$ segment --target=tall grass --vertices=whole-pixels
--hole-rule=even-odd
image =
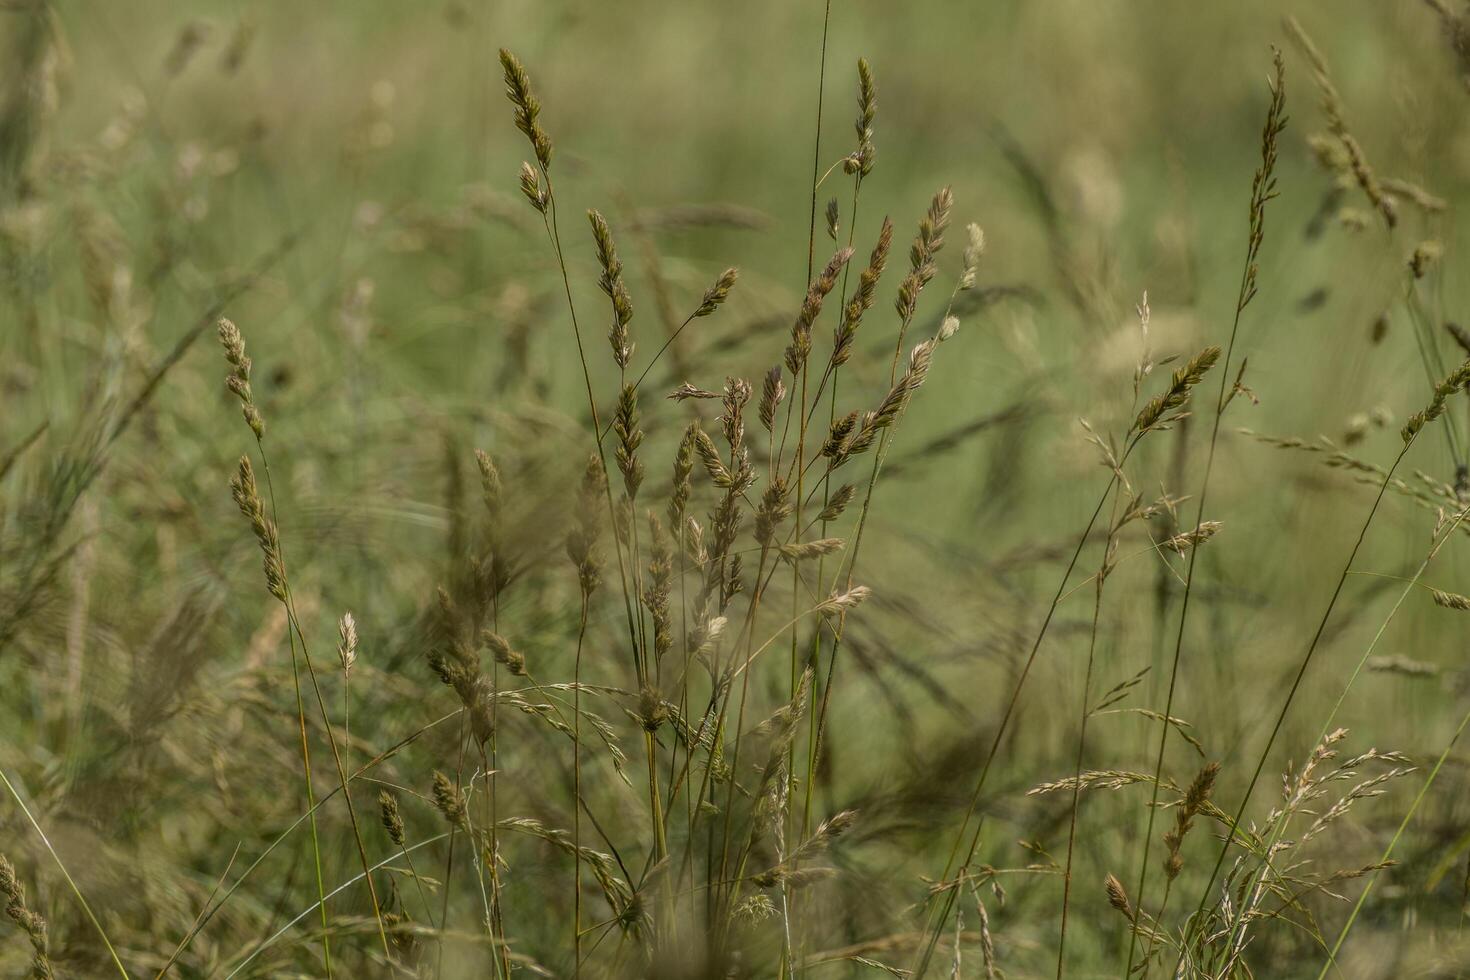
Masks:
[[[0,936],[0,967],[46,976],[854,977],[1449,975],[1462,968],[1467,835],[1456,803],[1465,715],[1455,643],[1467,508],[1470,342],[1456,320],[1453,121],[1463,115],[1460,11],[1426,3],[1411,30],[1440,32],[1439,65],[1402,83],[1408,163],[1348,79],[1297,19],[1261,20],[1260,38],[1283,36],[1317,94],[1322,131],[1310,133],[1282,51],[1253,42],[1249,63],[1220,68],[1217,136],[1185,133],[1186,150],[1216,155],[1203,196],[1182,178],[1207,172],[1163,144],[1177,91],[1161,85],[1119,154],[1084,146],[1081,108],[1064,128],[1008,130],[967,96],[936,117],[916,94],[955,84],[944,62],[893,60],[869,15],[821,2],[791,13],[790,35],[766,43],[792,66],[772,121],[802,120],[753,150],[747,120],[711,107],[681,130],[676,96],[641,106],[603,69],[579,76],[522,21],[452,5],[444,46],[502,33],[499,101],[474,105],[468,187],[412,117],[451,119],[450,107],[380,81],[328,131],[291,130],[317,155],[306,162],[225,108],[251,107],[252,57],[279,68],[278,19],[183,24],[100,131],[62,126],[67,77],[103,72],[72,13],[39,0],[0,11],[11,53],[0,107],[1,376],[16,408],[0,421],[1,889],[13,934]],[[680,152],[705,161],[719,190],[760,187],[773,215],[721,201],[679,204]],[[949,153],[984,130],[979,175]],[[916,18],[904,27],[937,40],[970,27]],[[609,31],[632,30],[636,13],[586,15]],[[704,125],[732,131],[718,169]],[[1341,423],[1339,438],[1267,434]],[[1356,326],[1319,330],[1323,306]],[[241,241],[246,209],[265,232]],[[1055,23],[1058,44],[1087,31]]]

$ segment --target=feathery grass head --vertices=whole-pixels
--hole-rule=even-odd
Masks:
[[[508,641],[502,635],[486,628],[481,635],[482,642],[490,651],[495,661],[508,669],[511,674],[519,676],[525,674],[525,658],[523,654],[513,649]]]
[[[1417,245],[1410,257],[1408,264],[1412,276],[1416,279],[1422,279],[1439,260],[1443,252],[1443,248],[1439,241],[1433,239],[1424,241]]]
[[[380,820],[393,844],[402,847],[405,841],[404,826],[397,799],[392,793],[385,789],[379,792]]]
[[[953,196],[950,187],[942,187],[934,196],[928,209],[920,222],[919,229],[910,249],[910,271],[901,284],[894,306],[903,324],[911,322],[916,312],[920,294],[936,273],[935,258],[944,245],[943,234],[948,225],[953,204]]]
[[[217,325],[217,333],[228,363],[233,367],[226,379],[226,385],[241,402],[243,416],[258,440],[263,437],[263,419],[254,403],[250,380],[252,361],[246,354],[244,340],[236,325],[227,318],[221,318]]]
[[[476,448],[475,453],[477,466],[481,480],[482,502],[486,512],[487,525],[494,545],[500,530],[504,494],[502,481],[498,468],[487,452]]]
[[[757,542],[764,547],[769,547],[774,541],[776,529],[791,514],[791,507],[788,501],[788,489],[784,479],[777,473],[768,482],[757,511],[754,531]]]
[[[836,285],[839,274],[851,257],[853,250],[848,246],[836,252],[811,284],[792,329],[791,340],[785,352],[785,364],[792,377],[799,375],[810,353],[812,325],[820,314],[825,298]]]
[[[704,294],[700,305],[692,316],[696,317],[703,317],[708,316],[714,312],[725,302],[739,275],[738,269],[732,267],[725,270],[716,281]]]
[[[28,907],[24,889],[13,866],[4,855],[0,855],[0,896],[4,897],[6,914],[27,936],[32,946],[31,977],[35,980],[50,980],[54,976],[50,959],[47,921]]]
[[[833,594],[818,607],[818,611],[825,615],[847,612],[871,598],[872,590],[866,586],[859,585],[850,588],[842,592]]]
[[[777,408],[785,399],[787,392],[782,376],[780,365],[775,365],[766,374],[763,382],[762,395],[758,405],[758,417],[763,427],[769,432],[773,432]]]
[[[513,107],[516,127],[527,137],[543,172],[549,170],[553,150],[551,139],[539,124],[540,103],[533,93],[529,76],[522,64],[508,49],[500,48],[499,57],[503,70],[506,94]]]
[[[656,733],[668,719],[669,715],[668,705],[662,698],[656,688],[646,685],[641,688],[639,695],[638,717],[642,727],[646,732]]]
[[[550,203],[550,194],[549,187],[543,187],[537,170],[528,162],[523,162],[519,174],[519,184],[522,194],[538,212],[545,214]]]
[[[602,515],[605,509],[606,476],[598,455],[594,453],[589,456],[579,487],[574,514],[574,528],[567,534],[566,553],[577,569],[583,600],[589,598],[599,583],[602,562],[597,550],[597,543],[602,527]]]
[[[781,544],[778,550],[782,558],[790,562],[796,562],[823,557],[836,553],[843,547],[842,539],[829,537],[800,542]]]
[[[649,550],[648,574],[640,600],[649,612],[653,630],[653,645],[656,663],[661,663],[662,659],[672,646],[673,640],[671,598],[673,583],[673,557],[668,534],[655,513],[651,510],[647,513]]]
[[[1284,112],[1285,104],[1284,62],[1279,50],[1273,49],[1274,76],[1271,82],[1271,100],[1261,134],[1260,143],[1261,162],[1253,177],[1249,209],[1249,226],[1246,268],[1242,289],[1238,298],[1237,311],[1244,310],[1256,294],[1259,254],[1264,241],[1266,205],[1277,196],[1275,169],[1277,163],[1279,138],[1288,123]]]
[[[1169,880],[1176,878],[1183,868],[1183,858],[1181,852],[1182,842],[1193,826],[1193,819],[1203,808],[1211,796],[1220,767],[1218,763],[1210,762],[1199,771],[1175,809],[1175,825],[1163,836],[1168,854],[1165,861],[1165,873]]]
[[[1215,365],[1221,354],[1221,348],[1212,345],[1203,349],[1173,373],[1169,387],[1146,404],[1134,421],[1131,431],[1140,435],[1150,431],[1166,429],[1183,417],[1183,410],[1189,400],[1192,389],[1200,383],[1207,372]]]
[[[876,85],[869,63],[860,57],[858,63],[859,84],[857,101],[859,110],[854,126],[857,139],[857,148],[843,161],[844,171],[849,174],[857,174],[859,178],[866,177],[871,171],[876,161],[876,150],[873,143],[873,128],[876,112]]]
[[[844,484],[830,495],[826,504],[819,515],[819,520],[825,523],[837,520],[842,514],[856,493],[856,487],[851,484]]]
[[[357,659],[358,636],[354,617],[350,611],[344,613],[338,623],[339,641],[338,650],[339,658],[344,674],[349,674]]]
[[[692,493],[692,484],[691,477],[699,427],[698,420],[692,420],[687,426],[676,451],[673,467],[668,514],[671,527],[676,534],[684,525],[685,512]]]
[[[855,336],[864,314],[872,307],[876,297],[876,288],[885,268],[892,241],[893,224],[885,215],[877,242],[871,254],[867,267],[860,273],[857,286],[850,300],[844,309],[834,336],[834,345],[831,361],[834,368],[842,365],[851,357]]]
[[[593,208],[587,214],[592,229],[601,271],[599,286],[612,302],[613,321],[608,334],[615,361],[620,369],[626,369],[633,352],[633,346],[629,339],[628,325],[633,315],[632,303],[622,276],[623,266],[618,256],[609,225],[601,213]]]
[[[624,385],[620,393],[613,424],[614,431],[618,438],[615,455],[618,466],[624,478],[624,487],[629,500],[634,500],[642,483],[645,468],[637,454],[643,440],[643,433],[641,429],[636,386],[630,383]]]
[[[263,555],[263,564],[268,590],[272,596],[284,603],[287,592],[285,572],[275,525],[266,515],[249,457],[241,455],[237,471],[230,484],[233,498],[241,512],[250,522],[251,528]]]
[[[859,413],[854,411],[833,420],[829,427],[829,433],[822,445],[820,451],[821,456],[833,459],[839,458],[843,454],[852,433],[858,424]]]
[[[1411,442],[1424,425],[1439,418],[1444,412],[1447,401],[1450,396],[1470,385],[1470,359],[1436,385],[1429,405],[1422,411],[1412,414],[1400,433],[1406,445]]]
[[[1104,884],[1109,905],[1124,915],[1131,923],[1134,919],[1134,913],[1122,884],[1112,873],[1106,875]]]
[[[467,825],[464,795],[442,771],[435,770],[432,779],[432,796],[435,806],[451,825],[464,829]]]
[[[1462,611],[1470,611],[1470,597],[1455,593],[1448,592],[1436,589],[1430,589],[1432,597],[1436,605],[1446,608]]]

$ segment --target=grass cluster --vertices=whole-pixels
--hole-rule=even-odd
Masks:
[[[28,976],[1005,977],[1457,976],[1469,968],[1470,830],[1466,826],[1460,558],[1470,526],[1470,334],[1456,322],[1454,160],[1465,107],[1470,10],[1433,0],[1415,13],[1437,45],[1406,94],[1423,147],[1408,178],[1388,166],[1323,45],[1294,17],[1271,21],[1246,98],[1253,137],[1198,235],[1184,207],[1157,220],[1155,264],[1121,261],[1120,181],[1094,156],[1059,165],[995,122],[986,143],[1006,175],[1004,205],[975,194],[971,174],[915,192],[910,147],[884,145],[889,115],[909,126],[916,68],[849,53],[850,13],[823,2],[799,48],[807,129],[773,140],[764,180],[795,182],[793,217],[727,202],[629,199],[678,134],[663,126],[637,159],[580,148],[578,127],[646,125],[648,109],[602,100],[605,76],[544,85],[536,62],[499,47],[494,98],[472,100],[492,157],[525,161],[454,186],[373,168],[402,142],[392,83],[330,129],[279,136],[237,91],[277,37],[271,16],[185,24],[98,129],[63,126],[71,79],[90,70],[68,37],[95,38],[58,5],[28,0],[0,8],[8,56],[0,108],[0,379],[14,408],[0,418],[0,886],[0,967]],[[1277,340],[1326,308],[1356,319],[1324,336]],[[487,15],[451,4],[444,25],[480,44]],[[1348,417],[1302,413],[1323,390]],[[191,139],[175,133],[171,99],[186,99]],[[1291,436],[1297,424],[1340,426],[1332,438]],[[966,125],[953,118],[924,137],[940,145]]]

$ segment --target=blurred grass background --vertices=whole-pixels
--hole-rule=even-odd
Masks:
[[[0,452],[48,426],[6,478],[4,600],[11,609],[0,658],[0,764],[39,806],[89,896],[143,964],[167,953],[261,809],[296,814],[289,744],[240,762],[238,726],[219,706],[238,698],[273,719],[271,688],[249,679],[276,656],[281,631],[224,485],[245,440],[208,342],[189,350],[115,445],[97,445],[153,368],[232,280],[291,235],[285,254],[226,311],[247,333],[281,474],[283,526],[305,601],[326,625],[351,607],[369,639],[363,687],[384,711],[353,710],[379,748],[412,726],[398,699],[429,681],[412,648],[415,624],[442,573],[448,460],[479,446],[512,461],[507,482],[534,496],[576,472],[582,396],[554,263],[513,183],[525,149],[502,98],[495,48],[511,46],[532,71],[557,148],[558,194],[568,217],[596,205],[622,230],[643,356],[724,267],[740,266],[742,283],[716,322],[699,322],[658,389],[763,372],[804,289],[821,3],[362,3],[6,4],[0,22],[10,52],[5,107]],[[1229,334],[1272,45],[1284,46],[1281,4],[851,2],[832,5],[821,167],[848,151],[859,54],[878,75],[877,164],[856,216],[861,256],[887,213],[904,243],[935,188],[953,185],[957,219],[984,226],[986,304],[944,350],[896,445],[861,572],[888,605],[837,699],[829,801],[883,800],[852,873],[879,884],[867,922],[900,918],[942,853],[1045,593],[1105,478],[1075,419],[1123,430],[1139,342],[1134,305],[1147,290],[1156,352],[1186,353]],[[1407,206],[1391,234],[1349,193],[1316,166],[1305,138],[1323,125],[1306,64],[1288,52],[1288,129],[1255,301],[1238,340],[1259,406],[1240,401],[1227,418],[1209,511],[1225,528],[1205,551],[1177,709],[1224,767],[1222,796],[1234,801],[1372,493],[1346,475],[1235,435],[1237,425],[1276,435],[1329,436],[1384,465],[1428,386],[1402,300],[1407,256],[1426,237],[1443,242],[1445,259],[1425,288],[1439,321],[1466,316],[1459,213],[1470,181],[1470,99],[1429,5],[1349,0],[1292,9],[1329,60],[1353,130],[1379,173],[1414,181],[1449,202],[1435,217]],[[1464,756],[1457,752],[1415,827],[1405,866],[1378,895],[1352,976],[1388,976],[1441,955],[1456,922],[1467,837]],[[1068,770],[1089,610],[1082,590],[1044,652],[997,787],[987,861],[1026,864],[1015,838],[1065,844],[1063,802],[1021,793]],[[1355,687],[1341,718],[1358,742],[1433,757],[1464,710],[1461,623],[1417,592],[1378,647],[1440,668],[1438,678],[1371,674]],[[1392,581],[1356,576],[1267,773],[1302,755],[1395,594]],[[1145,555],[1118,573],[1099,674],[1104,689],[1160,659],[1173,634],[1154,620],[1158,561]],[[1144,816],[1137,799],[1084,810],[1080,893],[1102,919],[1101,872],[1132,868]],[[1043,877],[1022,885],[994,926],[1013,977],[1046,970],[1056,883]],[[1407,575],[1428,550],[1434,514],[1391,497],[1360,568]],[[1161,438],[1137,463],[1140,492],[1195,493],[1204,448],[1197,433],[1178,460]],[[1088,764],[1144,769],[1150,729],[1126,720],[1101,727]],[[1402,788],[1364,813],[1342,848],[1367,862],[1408,803]],[[35,567],[27,562],[39,514],[66,500],[80,460],[98,468]],[[94,952],[63,891],[47,887],[43,899],[83,976]],[[577,302],[595,309],[595,253],[579,222],[567,221]],[[682,415],[650,406],[651,465],[661,488]],[[1075,956],[1110,970],[1121,930],[1083,920]],[[892,341],[872,329],[852,377],[878,391]],[[1467,592],[1464,544],[1453,540],[1426,580]],[[1438,434],[1417,446],[1411,464],[1447,483],[1455,466]],[[520,596],[521,614],[553,635],[564,594]],[[0,808],[0,841],[19,863],[35,845],[9,806]],[[235,954],[255,919],[225,927],[191,970]],[[560,527],[529,504],[523,534],[558,551]],[[1261,953],[1310,957],[1311,943],[1286,931]],[[1157,667],[1139,703],[1162,706]],[[542,951],[531,908],[517,928]],[[829,184],[849,223],[847,182]],[[1180,779],[1196,764],[1176,742]]]

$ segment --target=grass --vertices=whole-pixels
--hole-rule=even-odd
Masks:
[[[1456,212],[1465,202],[1465,11],[1441,2],[1286,16],[1263,2],[1216,10],[1090,8],[761,4],[740,8],[630,4],[327,8],[219,4],[130,18],[35,1],[0,10],[6,59],[0,99],[0,381],[9,397],[0,424],[0,829],[0,971],[47,976],[1081,977],[1459,976],[1468,963],[1462,624],[1470,395]]]

